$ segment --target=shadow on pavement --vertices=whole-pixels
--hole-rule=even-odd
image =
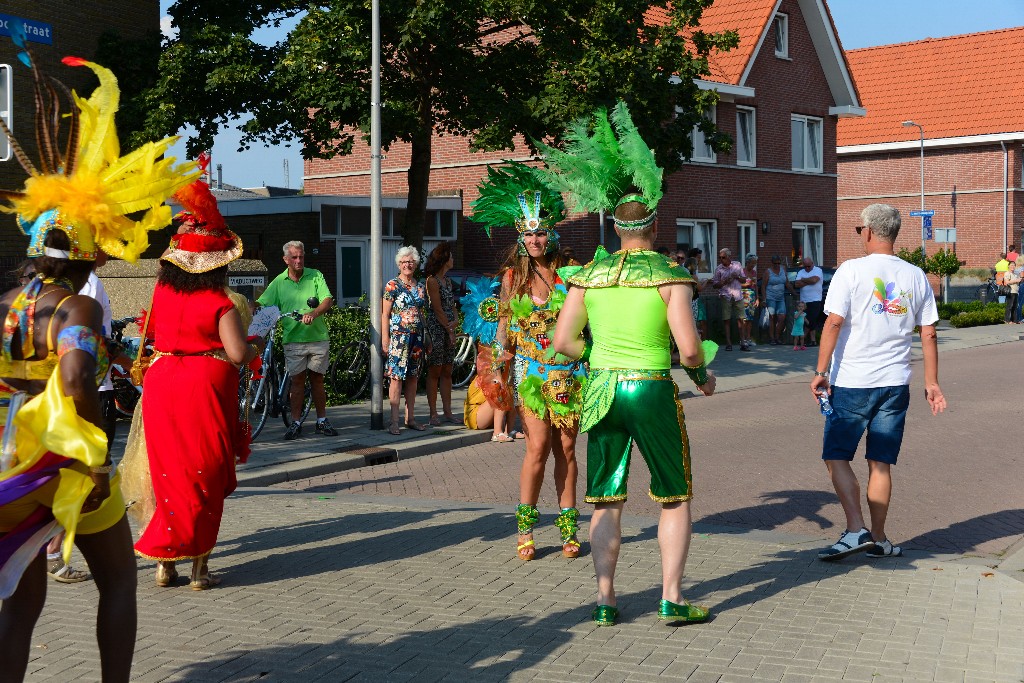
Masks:
[[[211,562],[230,585],[250,585],[289,580],[375,564],[406,559],[470,541],[491,542],[510,538],[509,533],[489,534],[483,529],[515,527],[511,514],[490,513],[470,521],[422,526],[424,522],[455,512],[468,510],[439,510],[359,513],[299,524],[285,525],[255,530],[250,534],[218,547],[213,553]],[[269,554],[234,566],[224,560],[229,556],[248,552]],[[304,541],[321,544],[325,539],[355,536],[330,545],[302,548]],[[418,525],[414,528],[401,529],[410,525]]]
[[[326,644],[307,642],[250,651],[236,649],[176,671],[173,680],[238,682],[259,680],[274,681],[378,681],[401,680],[432,681],[504,680],[516,671],[527,670],[540,665],[556,651],[567,648],[574,636],[568,630],[588,622],[592,606],[586,605],[566,611],[552,613],[536,619],[524,615],[484,619],[470,623],[437,628],[421,622],[418,630],[394,636],[383,632],[374,632],[371,625],[364,626],[363,633],[350,633]]]
[[[819,514],[823,508],[837,502],[835,493],[816,490],[784,490],[761,494],[764,504],[725,511],[706,516],[695,521],[695,525],[714,525],[719,533],[729,531],[725,529],[717,529],[719,525],[735,528],[735,533],[743,533],[751,529],[771,530],[797,519],[802,519],[815,524],[821,529],[828,529],[834,527],[835,523]]]
[[[949,525],[943,528],[929,531],[907,540],[900,545],[906,548],[942,553],[956,552],[963,553],[974,551],[983,543],[1011,537],[1024,535],[1024,509],[1011,509],[983,515]],[[1007,542],[1007,547],[1013,543]]]

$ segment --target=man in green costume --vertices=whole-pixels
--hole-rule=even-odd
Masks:
[[[706,621],[709,610],[686,603],[680,593],[691,532],[689,501],[692,493],[689,448],[678,390],[670,375],[669,333],[675,338],[684,368],[704,395],[713,395],[716,380],[705,367],[717,345],[707,342],[708,358],[697,335],[691,307],[694,280],[686,269],[653,250],[656,231],[657,205],[662,196],[662,170],[633,123],[625,103],[620,101],[610,113],[600,108],[591,119],[578,120],[566,133],[564,151],[542,145],[553,187],[565,193],[579,212],[611,211],[623,249],[586,265],[569,278],[570,288],[555,331],[554,350],[573,359],[589,357],[590,373],[584,393],[580,431],[589,431],[586,501],[597,505],[589,533],[598,583],[598,605],[592,615],[598,625],[614,625],[617,615],[614,576],[621,540],[621,520],[632,444],[635,440],[651,472],[651,497],[663,505],[658,534],[663,566],[663,586],[658,617],[676,622]],[[591,349],[581,335],[588,322],[594,339]]]
[[[617,615],[614,577],[621,541],[621,516],[625,501],[631,447],[634,439],[651,472],[651,498],[662,504],[658,535],[662,561],[663,587],[658,617],[675,621],[704,621],[709,611],[686,603],[680,593],[691,533],[690,500],[692,494],[689,447],[678,390],[670,374],[669,332],[676,340],[682,362],[704,396],[714,394],[715,377],[707,371],[690,304],[693,279],[685,269],[652,250],[656,233],[653,214],[640,201],[623,201],[616,210],[615,219],[623,250],[586,266],[569,280],[571,286],[553,344],[558,352],[577,358],[586,352],[581,330],[589,323],[594,342],[590,352],[591,376],[585,391],[581,431],[589,431],[586,502],[596,505],[589,532],[598,584],[598,604],[593,617],[598,624],[613,624]],[[641,223],[640,229],[625,226]]]

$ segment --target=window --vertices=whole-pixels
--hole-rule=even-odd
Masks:
[[[370,207],[341,206],[340,209],[340,232],[342,235],[361,236],[369,236],[371,227],[370,225],[371,215]]]
[[[0,116],[4,121],[9,129],[13,130],[12,115],[13,102],[12,101],[12,70],[10,65],[4,64],[0,64]],[[10,159],[12,154],[10,142],[5,134],[0,131],[0,161],[6,161]]]
[[[699,248],[703,251],[696,273],[710,275],[715,265],[715,257],[717,253],[717,226],[714,220],[693,220],[680,218],[676,220],[677,228],[677,235],[676,242],[678,247],[688,251],[693,248]]]
[[[424,237],[454,239],[456,235],[457,212],[449,210],[428,210],[426,216],[424,224]]]
[[[756,166],[756,110],[749,107],[737,106],[736,117],[736,140],[737,164],[744,166]]]
[[[810,257],[816,266],[821,266],[823,224],[801,223],[794,223],[792,229],[792,263],[800,266],[800,261],[806,256]]]
[[[779,13],[775,15],[773,24],[775,31],[775,56],[782,58],[789,58],[788,47],[788,15]]]
[[[800,115],[791,115],[792,148],[792,169],[796,170],[821,173],[823,168],[822,153],[822,119],[818,118]]]
[[[322,237],[337,237],[339,233],[339,212],[340,206],[325,204],[321,206],[320,219],[320,228]]]
[[[746,256],[749,254],[757,255],[757,223],[754,221],[740,221],[738,224],[738,237],[739,253],[734,257],[739,261],[745,261]]]
[[[690,159],[692,161],[716,163],[716,155],[714,151],[708,143],[704,134],[696,124],[692,129],[691,138],[693,144],[693,148]],[[716,121],[716,111],[713,106],[703,113],[703,117],[713,123]]]

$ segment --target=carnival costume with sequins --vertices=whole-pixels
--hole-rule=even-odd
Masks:
[[[550,419],[551,424],[558,428],[574,428],[578,425],[582,394],[582,386],[586,379],[586,373],[581,362],[558,363],[551,359],[549,351],[553,338],[558,315],[564,303],[567,291],[563,280],[556,273],[553,290],[542,304],[536,304],[528,293],[508,301],[509,319],[506,349],[513,353],[512,382],[516,390],[516,403],[540,420]]]
[[[695,283],[688,271],[663,255],[648,250],[627,250],[593,261],[568,279],[570,285],[586,289],[584,300],[593,341],[589,354],[590,373],[584,395],[581,431],[589,431],[586,502],[595,503],[625,500],[631,448],[635,440],[651,472],[650,497],[661,503],[689,500],[692,495],[689,446],[678,390],[672,378],[667,306],[658,289],[662,285]],[[643,231],[655,224],[658,204],[662,196],[662,169],[656,166],[653,152],[641,138],[624,103],[620,101],[610,114],[604,108],[575,123],[566,134],[566,150],[543,147],[552,183],[564,192],[577,210],[610,212],[621,231]],[[620,220],[617,209],[625,204],[646,206],[645,215],[635,220]]]
[[[74,292],[71,283],[38,277],[16,296],[6,312],[0,366],[0,415],[5,425],[0,475],[0,599],[7,599],[17,587],[22,574],[50,540],[64,529],[63,558],[68,563],[76,535],[97,533],[113,527],[125,513],[116,475],[110,482],[110,494],[95,511],[82,515],[81,508],[94,487],[89,468],[103,467],[109,447],[103,429],[79,416],[74,401],[65,391],[60,370],[61,359],[72,351],[85,351],[95,358],[97,387],[107,371],[106,347],[97,332],[81,325],[46,331],[46,356],[36,358],[34,327],[44,284],[57,284],[69,290],[50,312],[51,327],[57,310]],[[16,214],[18,224],[29,237],[28,256],[65,260],[95,261],[98,250],[132,262],[148,247],[147,232],[170,223],[170,208],[161,205],[170,194],[199,175],[193,164],[175,166],[173,157],[157,161],[178,138],[149,143],[120,158],[114,121],[119,92],[116,80],[108,69],[75,57],[62,60],[69,66],[86,66],[98,75],[100,85],[87,101],[70,92],[73,107],[61,110],[64,86],[37,71],[22,35],[14,32],[20,60],[35,71],[39,165],[34,164],[0,118],[0,134],[6,135],[17,159],[29,176],[22,191],[0,191],[0,199],[9,205],[0,210]],[[45,389],[21,404],[14,386],[25,380],[45,381]],[[66,233],[71,248],[63,251],[46,246],[46,238],[54,229]],[[140,213],[138,222],[127,216]]]

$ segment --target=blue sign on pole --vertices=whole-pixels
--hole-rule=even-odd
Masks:
[[[910,216],[915,217],[930,217],[934,216],[935,212],[934,210],[911,210],[909,213]]]
[[[53,33],[51,24],[45,23],[4,14],[0,14],[0,36],[11,36],[11,29],[15,22],[20,22],[24,28],[25,37],[29,41],[48,45],[52,45],[52,39]]]

